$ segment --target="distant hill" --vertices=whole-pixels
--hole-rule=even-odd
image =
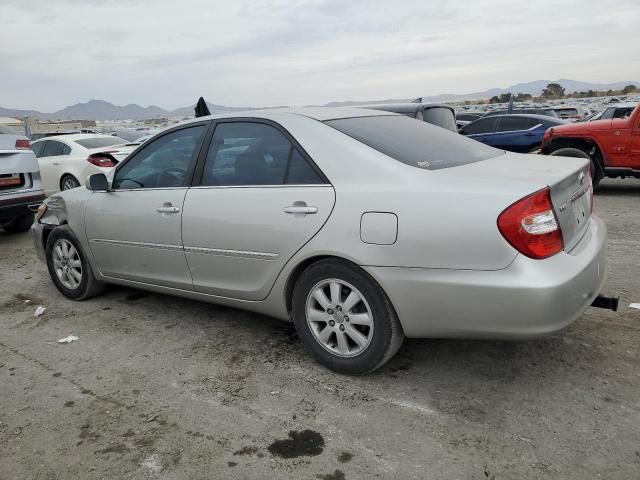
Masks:
[[[619,90],[628,85],[633,84],[640,87],[640,82],[636,81],[624,81],[606,84],[598,83],[585,82],[567,79],[560,79],[558,80],[539,80],[523,83],[516,84],[505,88],[494,88],[483,91],[464,94],[441,94],[433,96],[422,96],[424,102],[440,102],[444,101],[488,99],[496,95],[510,92],[515,94],[520,93],[530,94],[538,97],[549,83],[557,83],[564,87],[567,93],[592,90],[596,91]]]
[[[118,106],[106,101],[93,99],[87,102],[73,105],[52,113],[45,113],[34,110],[25,110],[0,108],[0,116],[21,118],[25,115],[44,120],[107,120],[146,119],[162,117],[184,117],[194,115],[194,105],[182,107],[174,110],[166,110],[157,106],[142,107],[136,104]],[[629,84],[640,86],[640,81],[625,81],[606,84],[585,82],[567,79],[559,80],[540,80],[512,85],[505,88],[494,88],[483,91],[464,94],[441,94],[421,97],[424,102],[446,102],[451,101],[488,99],[494,96],[509,92],[514,93],[526,93],[536,96],[540,95],[543,89],[550,83],[558,83],[564,87],[567,93],[592,90],[597,91],[618,90]],[[331,102],[324,105],[332,107],[384,103],[405,102],[410,101],[414,98],[356,101],[349,101]],[[233,112],[264,108],[266,107],[234,107],[208,103],[211,114]]]

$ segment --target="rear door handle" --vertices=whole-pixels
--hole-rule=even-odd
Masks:
[[[60,165],[61,163],[60,161],[56,160],[57,161],[53,161],[52,164],[55,165]]]
[[[284,209],[285,213],[292,214],[315,214],[319,211],[317,207],[309,206],[289,206]]]

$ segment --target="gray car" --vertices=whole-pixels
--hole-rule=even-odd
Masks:
[[[446,130],[393,113],[350,108],[306,108],[203,117],[172,127],[148,141],[115,168],[109,178],[99,173],[88,178],[87,187],[54,194],[39,213],[33,228],[35,246],[58,290],[71,299],[82,300],[98,293],[106,282],[222,304],[293,321],[305,347],[321,363],[337,371],[362,374],[380,367],[395,354],[405,337],[530,338],[553,333],[575,321],[599,293],[605,277],[605,225],[591,213],[591,184],[587,160],[506,153]]]

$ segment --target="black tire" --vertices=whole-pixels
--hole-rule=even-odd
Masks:
[[[64,174],[60,181],[60,190],[62,191],[80,187],[80,183],[73,175],[69,174]]]
[[[34,222],[34,213],[29,213],[23,216],[18,217],[5,224],[2,226],[6,233],[12,234],[23,233],[29,231],[31,227]]]
[[[88,299],[100,293],[104,288],[104,284],[96,280],[91,266],[76,237],[68,226],[61,226],[54,229],[50,234],[47,240],[45,252],[48,269],[54,284],[61,293],[68,298],[79,301]],[[64,285],[56,273],[54,266],[53,254],[53,250],[57,242],[62,239],[65,240],[73,245],[76,250],[82,266],[81,279],[77,288],[71,289]]]
[[[550,153],[551,156],[561,156],[588,159],[591,163],[592,182],[594,190],[598,187],[600,182],[604,176],[604,173],[599,163],[586,152],[578,148],[560,148]]]
[[[314,263],[301,274],[294,287],[292,304],[294,323],[298,334],[306,350],[321,364],[337,372],[349,374],[365,374],[376,370],[392,358],[401,346],[404,339],[404,333],[393,307],[386,294],[373,278],[357,266],[341,260],[326,259]],[[336,279],[349,284],[356,288],[363,296],[371,312],[373,328],[369,343],[363,351],[354,356],[342,357],[327,350],[313,334],[307,320],[307,300],[316,286],[325,280]]]

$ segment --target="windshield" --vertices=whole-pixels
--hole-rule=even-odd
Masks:
[[[107,147],[115,145],[119,145],[128,143],[124,139],[113,136],[108,137],[93,137],[76,140],[74,142],[85,148],[90,149]]]
[[[420,168],[432,170],[452,167],[476,162],[501,155],[503,152],[461,135],[423,122],[417,122],[403,116],[377,116],[373,117],[359,117],[325,121],[326,124],[379,151],[403,163]]]

